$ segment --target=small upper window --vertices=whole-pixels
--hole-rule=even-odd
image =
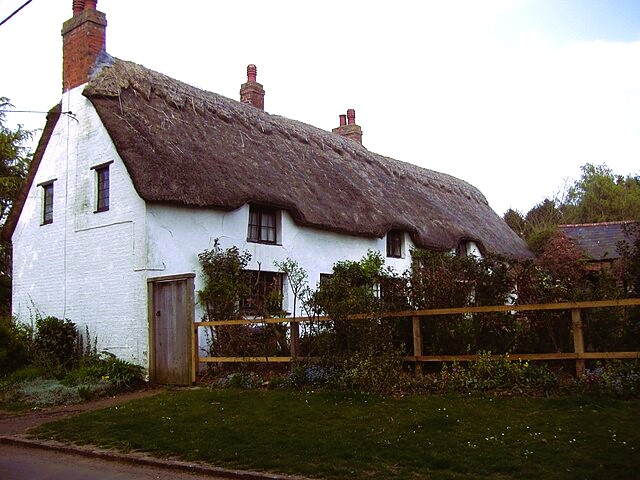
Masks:
[[[403,246],[404,235],[402,231],[396,230],[390,230],[387,234],[386,244],[387,246],[387,257],[402,258],[402,254]]]
[[[110,204],[110,182],[109,167],[112,162],[93,167],[92,168],[96,173],[96,212],[108,211]]]
[[[252,242],[276,244],[277,242],[277,216],[275,210],[251,206],[249,214],[248,235],[248,241]]]
[[[53,223],[53,211],[54,189],[54,180],[43,183],[39,185],[43,188],[42,217],[42,225],[50,224]]]

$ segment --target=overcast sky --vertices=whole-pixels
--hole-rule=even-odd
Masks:
[[[328,130],[338,125],[339,115],[354,107],[364,144],[371,151],[462,178],[479,188],[499,215],[511,207],[525,212],[545,197],[554,195],[579,175],[584,163],[606,164],[619,174],[640,174],[640,0],[450,0],[434,1],[322,0],[99,0],[97,8],[107,14],[107,51],[115,57],[130,60],[199,87],[237,100],[240,84],[246,81],[246,65],[254,62],[266,91],[265,110]],[[1,65],[0,96],[9,97],[17,110],[45,111],[58,102],[61,94],[61,26],[72,14],[72,0],[34,0],[0,28]],[[20,123],[29,129],[43,128],[44,114],[8,114],[8,125]],[[23,4],[26,0],[0,0],[0,21]]]

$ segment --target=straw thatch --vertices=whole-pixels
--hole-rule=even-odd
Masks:
[[[525,244],[496,214],[478,190],[462,180],[372,153],[356,142],[300,122],[269,114],[253,107],[191,86],[133,63],[107,57],[84,90],[84,95],[92,102],[126,166],[139,195],[148,202],[168,202],[187,206],[231,210],[250,203],[287,209],[299,224],[353,235],[382,237],[390,229],[408,230],[417,246],[439,250],[452,250],[461,240],[474,239],[487,251],[513,257],[531,256]]]

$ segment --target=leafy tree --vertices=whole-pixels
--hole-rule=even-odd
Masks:
[[[29,149],[23,144],[32,137],[33,132],[25,130],[19,125],[14,131],[4,125],[5,117],[4,111],[12,106],[7,98],[0,96],[0,228],[3,228],[6,218],[26,176],[31,157]],[[11,285],[11,246],[4,241],[0,241],[0,315],[9,313]]]
[[[4,225],[7,216],[15,198],[26,176],[31,156],[29,149],[23,144],[32,137],[33,132],[25,130],[19,125],[14,131],[4,125],[5,116],[4,111],[12,106],[7,98],[0,96],[0,225]]]
[[[566,200],[562,206],[563,212],[562,223],[593,223],[611,221],[640,220],[640,176],[627,176],[617,175],[606,165],[595,165],[588,163],[581,167],[581,177],[569,188]]]
[[[297,356],[299,344],[299,324],[295,321],[297,313],[297,302],[301,297],[305,287],[308,287],[308,276],[306,271],[294,260],[288,258],[283,261],[274,261],[274,266],[286,275],[288,283],[293,295],[293,320],[290,325],[291,329],[291,350],[292,356]]]

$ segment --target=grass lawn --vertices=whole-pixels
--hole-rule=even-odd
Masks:
[[[595,479],[640,479],[640,400],[623,401],[610,399],[562,398],[557,399],[444,396],[411,396],[396,398],[344,393],[201,389],[170,392],[158,396],[44,425],[34,432],[36,436],[65,441],[149,452],[159,456],[176,456],[187,460],[204,461],[220,466],[295,474],[327,479]]]

